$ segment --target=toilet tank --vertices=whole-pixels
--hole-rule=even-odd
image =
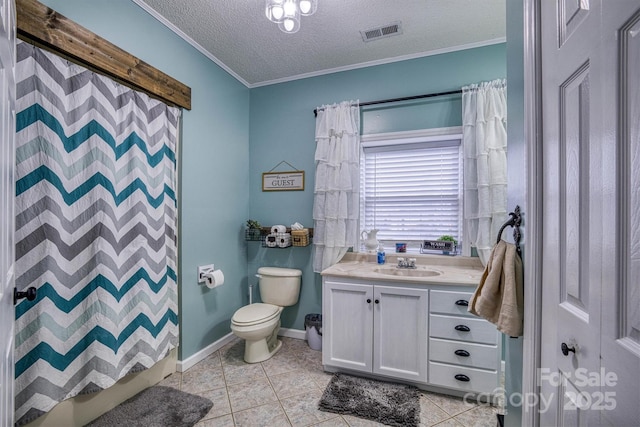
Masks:
[[[291,306],[297,303],[299,296],[302,270],[276,267],[260,267],[258,271],[260,295],[262,302],[279,306]]]

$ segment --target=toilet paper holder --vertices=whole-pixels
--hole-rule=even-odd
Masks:
[[[215,270],[214,265],[215,264],[210,264],[208,265],[198,266],[197,272],[198,282],[198,283],[202,284],[203,283],[207,283],[207,278],[206,274],[210,274],[211,273]]]
[[[209,289],[212,289],[223,285],[225,281],[224,274],[221,270],[215,270],[214,266],[212,263],[211,265],[199,266],[198,269],[198,283],[206,285]]]

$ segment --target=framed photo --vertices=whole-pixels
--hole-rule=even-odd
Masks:
[[[266,172],[262,174],[262,191],[304,191],[304,171],[286,171],[284,172]]]

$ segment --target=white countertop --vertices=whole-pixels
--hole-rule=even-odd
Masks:
[[[381,266],[375,262],[375,255],[359,253],[347,253],[341,261],[321,272],[321,276],[331,276],[355,279],[363,279],[411,284],[475,285],[479,284],[484,269],[479,259],[474,257],[410,254],[396,254],[387,256],[387,263]],[[417,269],[413,270],[407,269],[396,269],[398,255],[407,258],[416,258]],[[431,275],[421,275],[420,271],[424,272]],[[381,273],[380,270],[388,272],[388,274]]]

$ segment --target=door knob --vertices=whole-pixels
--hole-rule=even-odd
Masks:
[[[371,303],[371,299],[369,297],[366,301],[367,303]]]
[[[35,287],[30,287],[25,291],[18,291],[17,288],[14,288],[14,305],[16,305],[18,300],[25,298],[29,301],[33,301],[36,297],[37,295],[37,291]]]
[[[380,300],[379,302],[379,299],[375,299],[374,302],[375,304],[379,304]]]
[[[569,352],[573,352],[575,355],[576,351],[575,346],[570,347],[565,343],[563,342],[561,345],[561,350],[564,356],[568,356]]]

